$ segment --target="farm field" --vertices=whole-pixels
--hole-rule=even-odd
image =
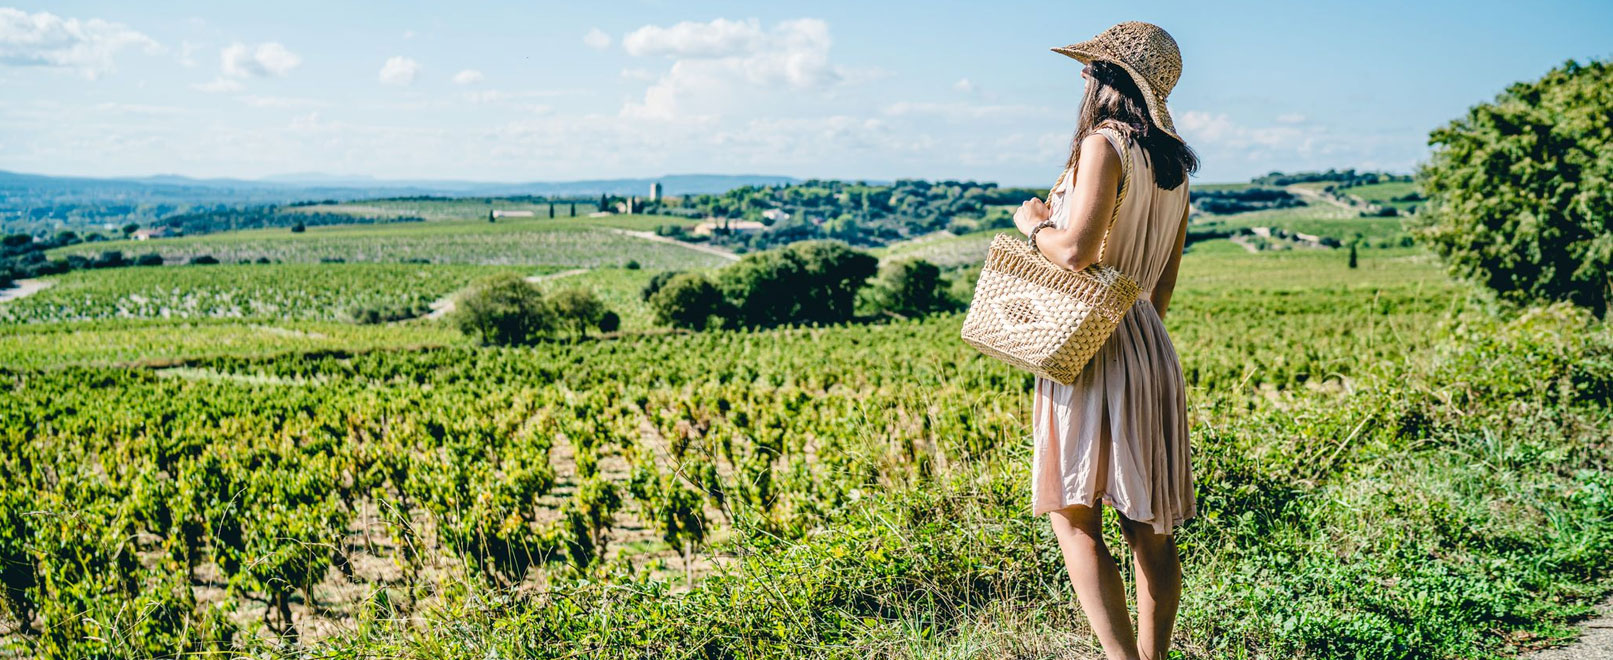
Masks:
[[[53,285],[40,293],[0,306],[0,324],[125,319],[182,319],[233,318],[263,321],[294,320],[344,320],[360,309],[397,310],[411,316],[424,315],[430,302],[459,290],[475,278],[498,272],[517,272],[524,275],[542,274],[546,268],[495,266],[358,263],[321,264],[287,263],[283,264],[226,264],[82,270],[54,277]]]
[[[163,267],[74,273],[21,309],[48,310],[50,294],[106,311],[143,286],[233,287],[228,273],[248,289],[280,280],[315,293],[256,295],[269,303],[194,307],[194,318],[13,317],[0,340],[0,370],[20,385],[4,405],[8,482],[39,516],[7,522],[32,540],[0,551],[29,553],[50,573],[36,589],[24,605],[40,621],[59,621],[68,607],[110,647],[139,639],[271,649],[294,628],[302,644],[332,653],[458,657],[446,644],[551,657],[665,639],[672,649],[696,649],[708,633],[726,629],[739,649],[805,655],[824,639],[865,651],[917,657],[1026,643],[1089,654],[1045,526],[1026,512],[1028,378],[975,353],[956,339],[960,317],[816,329],[668,334],[656,329],[637,292],[655,271],[606,268],[539,281],[542,287],[588,286],[622,314],[627,335],[514,349],[477,347],[439,320],[363,326],[331,321],[322,309],[379,295],[422,300],[499,266],[346,263]],[[1608,501],[1551,495],[1613,487],[1595,472],[1537,469],[1542,460],[1572,466],[1608,460],[1610,447],[1582,440],[1611,423],[1573,394],[1537,400],[1525,426],[1496,397],[1557,373],[1601,388],[1613,378],[1548,356],[1613,354],[1613,338],[1560,311],[1506,323],[1419,248],[1366,250],[1353,271],[1333,249],[1249,253],[1223,240],[1200,243],[1187,257],[1167,322],[1188,376],[1203,518],[1183,531],[1190,599],[1180,628],[1187,657],[1218,657],[1236,647],[1320,655],[1392,638],[1416,654],[1501,647],[1492,627],[1550,637],[1596,591],[1573,577],[1613,558],[1570,551],[1587,535],[1613,535]],[[1537,598],[1515,599],[1496,575],[1464,569],[1503,550],[1469,541],[1460,528],[1526,534],[1487,505],[1496,497],[1560,526],[1510,550],[1564,569],[1525,573]],[[1524,359],[1467,388],[1457,414],[1448,375],[1465,364]],[[1406,498],[1445,502],[1464,526],[1441,527],[1393,504]],[[1453,595],[1426,602],[1361,588],[1392,578]],[[780,619],[764,584],[810,615]],[[1437,621],[1441,632],[1406,639],[1399,625]],[[127,611],[173,612],[172,624],[127,618]],[[3,642],[20,651],[56,638],[17,635]],[[58,477],[22,469],[49,454]],[[85,640],[90,628],[56,628],[61,640]],[[1474,470],[1475,460],[1504,461],[1499,471]],[[247,308],[286,319],[232,317]],[[598,616],[568,620],[571,606]]]
[[[703,655],[910,657],[1092,654],[1045,522],[1027,514],[1029,377],[977,354],[957,339],[962,314],[822,328],[685,333],[658,326],[639,291],[659,271],[715,269],[728,259],[631,235],[676,220],[645,215],[569,220],[461,217],[476,207],[444,204],[426,222],[266,230],[67,248],[280,262],[97,269],[54,276],[51,288],[0,306],[0,371],[13,385],[0,410],[8,511],[26,512],[0,520],[0,558],[36,567],[26,589],[10,591],[0,621],[0,654],[96,654],[142,642],[156,648],[227,648],[272,655],[297,648],[335,657],[568,657],[609,651]],[[1398,247],[1399,221],[1319,205],[1204,218],[1202,222],[1370,237],[1353,270],[1340,249],[1249,250],[1223,238],[1191,246],[1166,320],[1187,377],[1201,517],[1181,532],[1188,583],[1177,643],[1187,657],[1343,657],[1389,647],[1394,657],[1491,657],[1525,640],[1551,640],[1602,591],[1592,576],[1610,566],[1613,485],[1597,467],[1613,460],[1613,419],[1601,404],[1613,382],[1613,335],[1565,307],[1512,313],[1456,281],[1421,247]],[[412,314],[497,271],[533,276],[542,291],[585,287],[621,316],[621,333],[517,348],[480,347],[443,320]],[[885,259],[921,256],[945,267],[961,296],[994,230],[901,243],[875,252]],[[409,309],[403,320],[365,325],[350,320],[356,308]],[[1526,567],[1505,575],[1480,568],[1499,562]]]
[[[408,223],[316,226],[297,234],[285,229],[265,229],[139,241],[111,241],[75,245],[51,251],[50,258],[71,254],[93,256],[110,249],[132,254],[158,253],[169,261],[180,262],[205,254],[224,262],[251,261],[261,258],[282,262],[316,263],[329,260],[388,263],[423,260],[432,263],[582,267],[622,266],[632,259],[647,268],[699,267],[723,264],[722,258],[685,247],[624,235],[620,231],[648,231],[656,225],[643,217],[626,216],[613,220],[609,218],[589,219],[506,218],[492,224],[483,219]]]
[[[1402,197],[1418,192],[1417,184],[1410,182],[1388,182],[1344,188],[1341,192],[1375,204],[1393,206],[1402,211],[1406,211],[1420,205],[1421,201],[1396,201],[1396,197]]]

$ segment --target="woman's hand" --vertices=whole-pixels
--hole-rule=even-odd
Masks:
[[[1020,231],[1028,236],[1035,227],[1048,219],[1052,213],[1049,208],[1040,198],[1033,198],[1023,203],[1015,212],[1013,218],[1016,226]]]

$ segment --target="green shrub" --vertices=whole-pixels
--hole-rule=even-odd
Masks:
[[[1596,61],[1583,65],[1571,60],[1536,81],[1515,83],[1490,102],[1471,107],[1466,116],[1432,132],[1430,140],[1435,152],[1418,174],[1429,201],[1422,207],[1420,233],[1456,275],[1474,280],[1515,302],[1566,300],[1588,308],[1600,317],[1607,311],[1613,280],[1613,172],[1613,132],[1607,127],[1613,112],[1613,65]]]
[[[949,284],[942,276],[939,267],[923,259],[901,259],[882,265],[878,276],[865,291],[869,305],[878,311],[891,313],[906,317],[916,317],[938,312],[950,311],[958,307],[958,301],[952,298],[948,289]]]
[[[459,296],[453,316],[456,324],[463,333],[477,338],[484,344],[516,345],[530,343],[552,332],[559,322],[556,311],[537,286],[516,274],[506,273],[482,279]]]
[[[805,241],[791,244],[787,247],[747,255],[738,262],[726,267],[718,275],[717,284],[733,313],[728,322],[737,327],[767,327],[790,324],[830,324],[848,321],[853,317],[858,290],[875,274],[879,261],[871,255],[852,249],[841,243],[826,241]]]
[[[722,295],[708,278],[698,273],[680,273],[660,287],[648,300],[655,313],[657,322],[675,327],[697,330],[706,329],[711,317],[720,313],[723,301]]]
[[[580,287],[568,287],[548,294],[548,299],[559,324],[580,336],[586,336],[589,328],[598,326],[608,310],[591,289]]]

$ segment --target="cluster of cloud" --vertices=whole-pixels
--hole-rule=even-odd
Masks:
[[[238,42],[221,49],[221,72],[230,78],[274,77],[283,77],[301,64],[301,58],[278,42],[266,42],[251,46]]]
[[[844,71],[830,63],[829,53],[832,43],[827,22],[808,18],[781,21],[766,29],[757,19],[737,21],[719,18],[708,22],[681,22],[669,27],[646,25],[621,38],[622,49],[634,57],[663,57],[673,60],[669,70],[645,91],[642,100],[626,103],[620,112],[624,117],[665,119],[716,114],[723,103],[757,91],[783,88],[798,91],[830,88],[845,79]]]
[[[14,8],[0,7],[0,65],[52,67],[71,70],[92,79],[114,70],[115,55],[124,49],[137,48],[150,53],[160,52],[162,46],[149,36],[121,24],[95,19],[81,21],[75,18],[63,18],[47,12],[30,13]]]
[[[592,113],[557,113],[546,98],[576,90],[488,90],[482,70],[467,68],[429,75],[461,87],[457,94],[407,102],[493,106],[521,112],[504,123],[427,131],[326,118],[308,110],[336,105],[329,100],[262,95],[271,80],[295,76],[305,58],[280,41],[234,41],[223,46],[184,42],[175,49],[179,64],[198,69],[216,47],[218,67],[211,81],[190,85],[198,91],[233,94],[245,106],[309,112],[289,127],[242,126],[271,146],[278,130],[289,140],[318,132],[327,141],[306,143],[302,156],[333,147],[331,135],[343,134],[356,155],[362,148],[435,149],[458,140],[495,157],[507,153],[511,162],[529,162],[531,153],[548,153],[545,162],[586,162],[603,176],[609,168],[641,172],[644,167],[793,170],[842,168],[844,175],[888,176],[892,162],[921,174],[940,168],[979,166],[1001,171],[1040,161],[1055,162],[1066,151],[1075,119],[1068,108],[1002,100],[996,91],[968,78],[936,82],[931,94],[899,101],[855,90],[882,72],[848,67],[835,60],[830,25],[816,17],[776,21],[719,18],[640,27],[614,36],[596,26],[580,36],[584,46],[627,64],[620,73],[632,90],[622,104]],[[1186,139],[1210,162],[1296,168],[1370,162],[1379,154],[1394,152],[1403,136],[1344,135],[1293,111],[1258,123],[1224,114],[1178,109],[1175,122]],[[114,63],[127,52],[161,53],[164,47],[149,36],[118,23],[0,7],[0,65],[56,68],[93,79],[115,71]],[[427,78],[422,62],[401,53],[381,61],[374,84],[407,87]],[[151,106],[101,104],[96,111],[159,115]]]
[[[392,56],[384,63],[378,74],[378,79],[381,83],[396,86],[405,86],[412,85],[420,69],[419,63],[414,59],[403,56]]]

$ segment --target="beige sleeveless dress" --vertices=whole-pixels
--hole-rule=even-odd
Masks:
[[[1103,262],[1135,278],[1143,294],[1071,385],[1038,377],[1034,397],[1033,509],[1037,515],[1075,505],[1093,505],[1101,499],[1130,520],[1151,524],[1156,533],[1165,534],[1197,513],[1190,467],[1184,380],[1174,345],[1149,297],[1168,262],[1188,201],[1188,184],[1166,191],[1155,184],[1149,162],[1140,146],[1109,131],[1101,131],[1116,149],[1131,149],[1131,187],[1112,228]],[[1068,175],[1050,197],[1051,218],[1062,228],[1067,226],[1073,177]]]

